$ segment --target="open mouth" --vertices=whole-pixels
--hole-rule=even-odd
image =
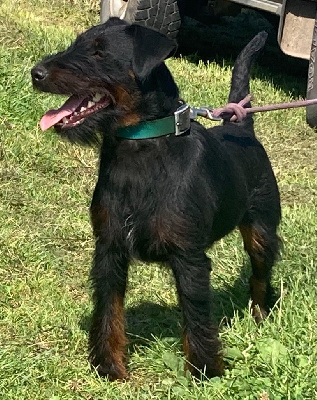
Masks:
[[[53,109],[48,111],[42,118],[40,122],[40,128],[44,131],[53,126],[59,130],[74,127],[81,124],[85,120],[87,116],[95,113],[105,108],[110,104],[111,100],[109,96],[101,93],[95,93],[97,94],[87,97],[79,97],[75,95],[71,96],[58,110]]]

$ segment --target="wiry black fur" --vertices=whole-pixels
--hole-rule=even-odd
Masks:
[[[40,90],[54,93],[82,95],[102,91],[111,95],[112,104],[98,113],[90,116],[81,125],[60,132],[71,141],[92,144],[101,139],[99,178],[92,198],[91,215],[96,242],[96,247],[91,277],[93,282],[95,307],[89,341],[91,362],[101,374],[113,379],[125,377],[124,357],[123,306],[129,261],[134,258],[165,263],[172,267],[184,318],[184,349],[188,359],[188,368],[198,377],[203,370],[208,377],[222,374],[222,364],[217,329],[211,325],[210,280],[210,261],[204,253],[212,244],[239,226],[246,249],[250,256],[253,272],[250,282],[253,312],[257,321],[265,316],[270,284],[271,269],[278,253],[278,238],[276,230],[280,220],[280,201],[275,178],[265,151],[254,135],[252,115],[240,123],[227,122],[223,125],[207,130],[197,122],[192,122],[190,132],[179,137],[172,135],[154,139],[130,140],[116,137],[116,131],[120,127],[172,115],[179,105],[178,89],[163,61],[175,50],[175,44],[160,34],[143,27],[127,24],[117,19],[112,19],[106,23],[92,28],[78,37],[67,50],[44,59],[32,71],[34,87]],[[229,101],[240,101],[249,91],[249,77],[251,61],[265,44],[266,34],[261,32],[243,50],[234,67]]]

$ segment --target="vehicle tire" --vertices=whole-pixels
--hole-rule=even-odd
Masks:
[[[317,20],[315,20],[315,24],[314,28],[312,44],[308,70],[307,91],[307,99],[312,99],[317,98],[317,67],[316,63],[317,53]],[[317,104],[307,106],[306,111],[306,119],[308,124],[313,128],[317,127]]]
[[[101,22],[104,22],[111,17],[116,16],[129,22],[132,23],[132,22],[155,29],[167,35],[172,39],[176,38],[181,24],[181,20],[177,0],[101,0]]]

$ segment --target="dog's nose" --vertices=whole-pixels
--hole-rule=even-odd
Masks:
[[[48,71],[42,66],[35,66],[31,71],[31,75],[34,81],[43,81],[46,77],[48,75]]]

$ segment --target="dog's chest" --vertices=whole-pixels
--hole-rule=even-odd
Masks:
[[[104,225],[104,236],[109,240],[113,240],[126,248],[132,257],[150,260],[163,259],[171,246],[184,246],[184,228],[186,224],[183,214],[176,199],[177,187],[167,176],[158,176],[144,171],[131,171],[127,174],[113,174],[114,180],[106,182],[101,189],[101,202],[107,209],[107,220]]]
[[[176,220],[168,219],[168,216],[164,216],[156,210],[146,218],[142,215],[137,215],[139,213],[131,214],[126,218],[122,229],[124,245],[128,249],[131,256],[145,260],[160,261],[164,260],[167,254],[170,252],[171,248],[185,248],[187,244],[186,235],[182,227]]]
[[[131,201],[126,204],[125,209],[130,211],[126,214],[121,216],[122,224],[121,222],[123,239],[132,256],[146,259],[159,257],[166,253],[168,247],[177,245],[181,245],[182,241],[183,233],[181,228],[183,224],[180,217],[175,209],[169,209],[165,198],[158,202],[156,198],[149,197],[142,202],[139,200],[136,202]]]

